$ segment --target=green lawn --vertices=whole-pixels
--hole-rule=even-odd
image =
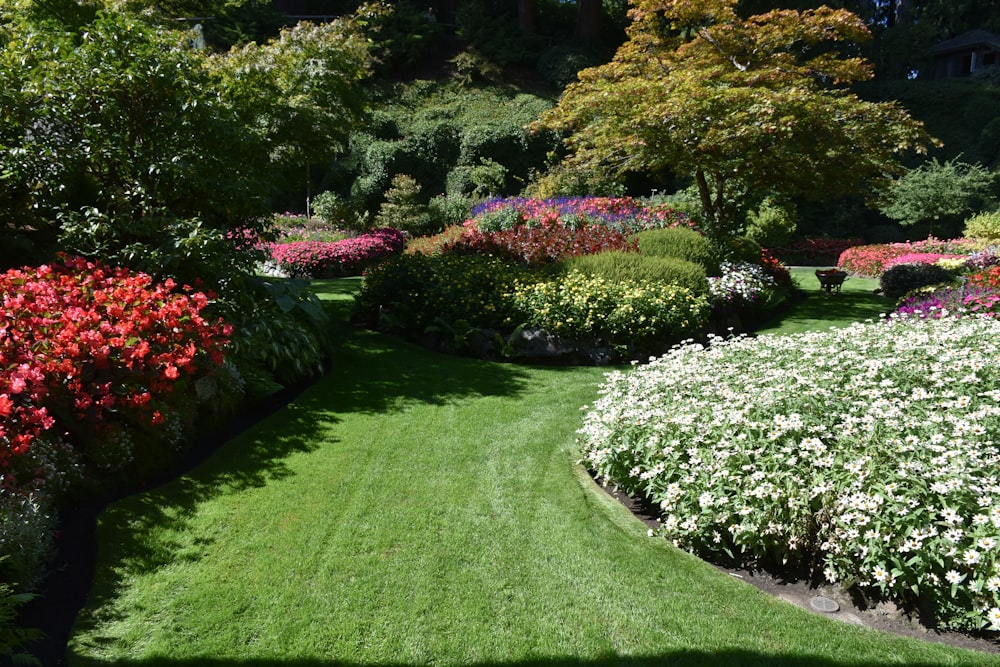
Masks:
[[[821,290],[813,267],[793,267],[791,271],[793,279],[803,292],[804,298],[792,310],[759,329],[759,333],[775,333],[782,334],[821,330],[831,327],[847,326],[854,322],[875,319],[893,308],[894,302],[873,293],[879,286],[878,280],[849,276],[843,285],[840,293],[829,293]]]
[[[872,665],[1000,665],[1000,659],[887,635],[827,619],[774,599],[645,533],[645,526],[603,493],[577,465],[574,438],[582,406],[594,399],[603,371],[504,365],[443,356],[374,333],[346,332],[332,371],[293,403],[225,445],[212,459],[175,482],[111,506],[101,517],[96,587],[70,642],[69,663],[76,666],[241,667],[347,665],[548,665],[554,667],[601,665],[763,665],[829,667]],[[342,303],[358,281],[323,281],[328,298]]]

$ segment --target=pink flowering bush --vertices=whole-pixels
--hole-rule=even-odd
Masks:
[[[948,257],[967,256],[988,246],[988,242],[975,239],[942,240],[931,238],[922,241],[901,243],[867,245],[848,248],[840,255],[837,264],[841,269],[860,276],[877,278],[891,265],[901,263],[899,258],[912,254],[925,255],[930,254],[943,255]]]
[[[359,275],[368,267],[384,259],[401,253],[406,245],[405,235],[398,230],[387,228],[373,230],[360,236],[335,242],[307,241],[271,244],[269,248],[273,259],[287,276],[301,278],[327,278]]]

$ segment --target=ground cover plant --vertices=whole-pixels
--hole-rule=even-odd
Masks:
[[[1000,577],[996,568],[1000,521],[1000,487],[997,476],[1000,386],[990,368],[996,355],[1000,323],[984,318],[925,320],[902,319],[868,323],[822,333],[713,340],[710,345],[688,344],[641,368],[609,375],[579,434],[584,460],[591,469],[623,489],[651,499],[663,512],[661,533],[673,543],[698,553],[738,561],[790,562],[820,571],[825,579],[917,609],[930,622],[954,628],[1000,630]]]
[[[575,466],[574,432],[579,424],[579,406],[594,400],[600,369],[520,367],[441,355],[370,332],[351,330],[340,323],[345,335],[329,374],[285,409],[228,443],[214,458],[177,481],[110,506],[101,516],[96,588],[75,629],[68,654],[69,665],[266,664],[533,664],[822,665],[995,665],[996,657],[887,635],[822,618],[773,599],[646,534],[646,528]],[[323,281],[324,289],[347,305],[359,280]]]

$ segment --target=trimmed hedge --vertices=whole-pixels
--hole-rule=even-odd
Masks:
[[[693,229],[682,227],[645,230],[636,235],[639,251],[643,255],[658,257],[670,257],[684,260],[701,265],[704,269],[707,275],[717,275],[719,270],[719,257],[708,238]]]
[[[649,256],[637,253],[617,251],[606,251],[597,254],[566,258],[558,266],[557,273],[568,274],[574,271],[593,277],[599,277],[614,283],[637,282],[649,282],[678,285],[685,288],[695,295],[705,295],[709,289],[705,269],[699,264],[674,257]]]

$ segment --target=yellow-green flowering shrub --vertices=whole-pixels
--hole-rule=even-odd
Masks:
[[[556,279],[537,282],[518,281],[509,296],[514,314],[511,321],[541,328],[553,334],[580,339],[606,339],[614,344],[643,346],[652,343],[674,343],[696,333],[706,322],[711,310],[707,298],[678,285],[634,281],[616,282],[572,271]]]

